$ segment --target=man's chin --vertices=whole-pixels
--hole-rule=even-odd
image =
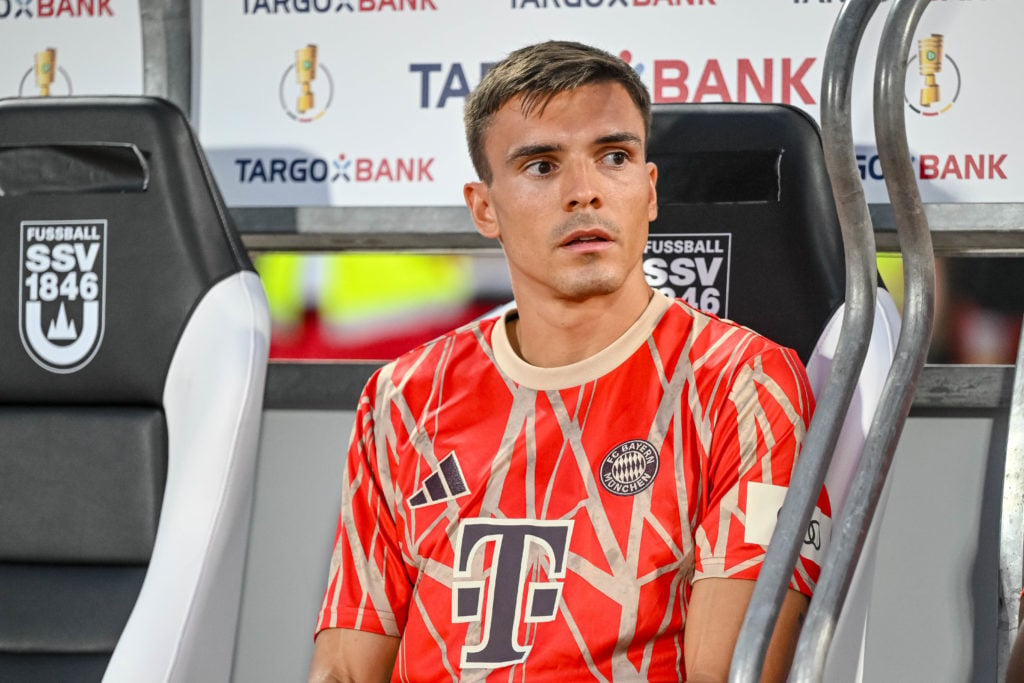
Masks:
[[[623,284],[621,278],[605,277],[594,277],[576,280],[564,283],[559,289],[566,300],[577,302],[582,302],[592,298],[608,296],[617,292],[622,288]]]

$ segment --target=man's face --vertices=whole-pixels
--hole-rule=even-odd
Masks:
[[[623,86],[610,82],[588,85],[556,95],[541,111],[537,108],[524,117],[517,97],[496,112],[485,135],[484,149],[494,175],[489,186],[481,182],[466,184],[464,194],[478,229],[484,236],[500,238],[505,252],[517,298],[581,300],[618,291],[623,285],[644,286],[641,261],[648,234],[648,223],[657,216],[655,166],[644,161],[644,120]]]

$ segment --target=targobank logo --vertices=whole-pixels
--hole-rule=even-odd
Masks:
[[[471,92],[471,85],[467,77],[467,70],[475,76],[479,73],[479,79],[473,83],[477,84],[496,63],[492,62],[480,63],[476,69],[467,67],[458,62],[448,64],[437,62],[424,62],[409,64],[409,72],[419,76],[419,108],[444,108],[450,99],[455,98],[463,101]],[[443,76],[443,85],[437,86]]]
[[[720,59],[715,58],[699,59],[657,58],[649,62],[635,61],[632,51],[624,50],[618,55],[633,67],[650,88],[653,103],[716,102],[775,102],[812,105],[816,102],[808,83],[815,87],[820,76],[811,73],[817,62],[817,57],[779,57]]]
[[[436,0],[243,0],[243,13],[247,15],[305,14],[314,13],[320,14],[346,12],[402,12],[437,11]]]
[[[981,152],[954,154],[921,153],[910,157],[917,178],[921,180],[992,180],[996,181],[1009,179],[1008,172],[1004,167],[1008,159],[1008,153],[990,153]],[[858,168],[862,180],[882,181],[884,178],[879,155],[875,152],[869,153],[863,152],[856,155]]]
[[[0,19],[37,19],[60,18],[99,17],[111,17],[115,15],[111,7],[111,0],[0,0]]]
[[[104,320],[107,220],[71,220],[67,221],[22,221],[21,226],[19,309],[19,330],[24,348],[38,365],[54,373],[72,373],[84,367],[98,351],[103,336]]]
[[[713,102],[776,102],[809,105],[817,104],[810,88],[817,88],[816,57],[780,57],[724,59],[711,58],[695,60],[664,58],[635,62],[631,50],[623,50],[618,55],[634,68],[650,89],[654,103]],[[489,62],[475,64],[431,62],[417,62],[409,64],[409,71],[418,87],[418,104],[422,109],[461,106],[472,89],[494,64]]]
[[[234,160],[238,175],[238,183],[249,184],[364,183],[434,183],[433,169],[434,157],[371,157],[363,156],[352,158],[343,153],[331,160],[319,157],[298,157],[290,158],[268,157],[241,157]]]
[[[512,9],[521,9],[534,8],[538,9],[571,8],[624,7],[655,7],[659,6],[676,7],[709,6],[716,6],[716,0],[511,0]]]
[[[18,97],[33,96],[65,96],[73,94],[71,80],[68,74],[57,62],[57,50],[53,48],[47,48],[34,54],[34,66],[27,69],[20,81],[18,91]]]
[[[304,47],[296,50],[294,62],[285,69],[279,85],[279,100],[282,108],[289,117],[301,123],[311,123],[323,117],[333,100],[334,86],[330,71],[325,64],[318,62],[318,49],[316,44],[309,44]],[[314,83],[319,73],[323,76],[317,84],[316,92],[314,92]]]

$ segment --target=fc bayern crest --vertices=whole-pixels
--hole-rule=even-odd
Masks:
[[[632,496],[644,491],[652,485],[659,468],[659,459],[657,450],[647,440],[631,440],[620,444],[614,448],[606,455],[601,464],[599,475],[602,486],[610,493],[621,496]]]
[[[45,221],[22,221],[21,226],[19,309],[20,333],[25,350],[43,368],[56,373],[73,373],[88,364],[99,349],[104,330],[106,251],[106,219],[93,220]]]

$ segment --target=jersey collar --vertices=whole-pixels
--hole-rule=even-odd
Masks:
[[[671,299],[655,289],[652,298],[639,318],[618,338],[600,352],[578,362],[563,366],[548,368],[537,367],[526,362],[514,352],[507,336],[506,323],[512,317],[518,315],[516,310],[507,311],[493,327],[492,344],[496,364],[501,371],[518,384],[539,391],[564,389],[586,384],[612,371],[627,359],[645,342],[671,303]]]

